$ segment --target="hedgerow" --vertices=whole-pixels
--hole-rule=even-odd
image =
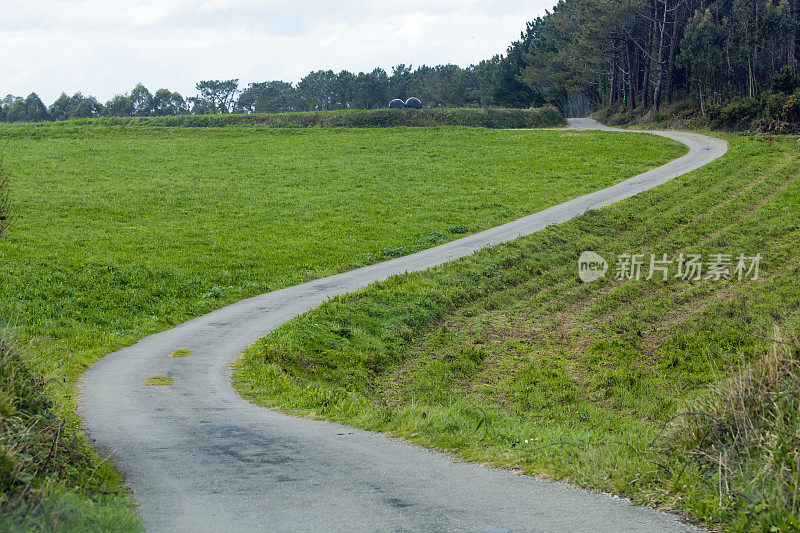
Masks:
[[[415,127],[438,126],[463,126],[493,128],[540,128],[564,125],[564,119],[555,107],[546,106],[542,108],[519,109],[503,108],[451,108],[393,109],[307,112],[268,114],[183,115],[159,117],[129,117],[86,119],[71,122],[124,126],[201,127],[244,126],[289,127],[303,128],[310,127],[387,127],[406,126]]]

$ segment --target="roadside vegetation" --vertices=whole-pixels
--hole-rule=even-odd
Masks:
[[[662,107],[657,113],[643,107],[631,108],[618,103],[610,107],[601,108],[592,114],[593,118],[610,125],[617,126],[635,125],[652,128],[687,129],[709,129],[727,131],[745,131],[772,134],[797,133],[800,129],[800,76],[791,74],[787,69],[773,81],[772,89],[757,96],[732,98],[722,102],[704,106],[698,98],[688,98]]]
[[[0,352],[0,462],[0,529],[136,530],[141,527],[132,502],[123,489],[118,475],[91,450],[74,413],[76,380],[96,359],[143,337],[242,298],[401,255],[463,236],[603,187],[682,155],[686,148],[660,138],[560,131],[520,132],[469,128],[281,129],[258,127],[183,128],[119,127],[67,123],[0,126],[0,148],[13,202],[12,221],[0,240],[0,309],[5,333]]]
[[[0,528],[4,531],[48,530],[85,531],[139,531],[142,527],[133,501],[120,486],[121,479],[109,464],[101,461],[78,428],[77,416],[60,416],[46,390],[46,380],[22,359],[19,349],[7,336],[0,339]]]
[[[462,457],[629,496],[638,502],[683,512],[692,519],[737,531],[794,531],[798,529],[800,442],[797,333],[800,322],[800,218],[798,138],[729,136],[730,152],[720,160],[650,191],[563,224],[428,271],[395,277],[352,294],[336,298],[282,326],[244,352],[233,377],[239,392],[255,403],[295,414],[335,420],[454,452]],[[762,255],[759,279],[643,280],[615,280],[613,258],[625,253],[666,254],[674,259],[681,253]],[[577,258],[586,249],[613,260],[606,279],[586,284],[577,279]]]

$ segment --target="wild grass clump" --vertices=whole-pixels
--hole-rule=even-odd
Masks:
[[[657,446],[667,459],[662,467],[668,474],[668,490],[695,493],[687,501],[698,515],[710,517],[711,521],[728,522],[733,531],[800,531],[800,373],[800,344],[796,338],[782,338],[776,329],[775,339],[759,358],[713,386],[699,398],[689,403],[687,411],[674,418]]]
[[[53,459],[59,454],[58,443],[61,423],[51,412],[49,403],[42,394],[43,386],[42,379],[29,371],[5,339],[0,338],[0,422],[3,431],[0,437],[0,489],[2,496],[0,503],[5,510],[16,508],[23,501],[32,499],[36,491],[34,480],[55,468]],[[61,454],[65,450],[62,443]]]
[[[59,417],[45,391],[45,380],[25,364],[15,346],[4,335],[0,340],[0,530],[10,530],[105,529],[115,523],[115,529],[129,531],[141,529],[131,501],[110,490],[116,483],[109,475],[110,469],[95,456],[79,430],[76,421]]]

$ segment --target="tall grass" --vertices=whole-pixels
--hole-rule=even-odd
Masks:
[[[0,337],[0,530],[102,530],[136,531],[142,527],[129,498],[116,492],[118,479],[107,464],[100,463],[80,430],[76,419],[59,417],[45,391],[45,380],[25,364],[13,342],[5,334]]]
[[[690,504],[699,512],[730,523],[732,530],[800,531],[800,373],[800,343],[794,333],[784,337],[777,327],[772,342],[754,362],[747,363],[737,372],[711,386],[707,393],[688,403],[686,411],[671,419],[656,447],[664,459],[660,464],[668,491],[680,492],[689,487],[694,494]]]

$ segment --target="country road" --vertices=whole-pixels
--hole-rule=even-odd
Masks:
[[[395,274],[421,270],[470,254],[485,246],[505,242],[645,191],[721,157],[728,148],[724,141],[692,133],[653,132],[688,145],[690,153],[670,163],[597,192],[564,203],[495,228],[404,257],[247,299],[144,339],[95,363],[82,377],[78,411],[99,452],[110,455],[141,505],[141,513],[149,531],[412,531],[692,531],[671,515],[633,506],[625,500],[527,476],[457,461],[453,457],[369,432],[336,424],[291,417],[252,405],[238,396],[230,384],[230,364],[248,345],[285,322],[336,295],[348,293]],[[143,383],[151,376],[169,376],[175,380],[171,386],[151,387]],[[585,118],[569,121],[574,129],[602,129],[598,123]],[[173,358],[168,356],[174,349],[191,349],[191,357]]]

